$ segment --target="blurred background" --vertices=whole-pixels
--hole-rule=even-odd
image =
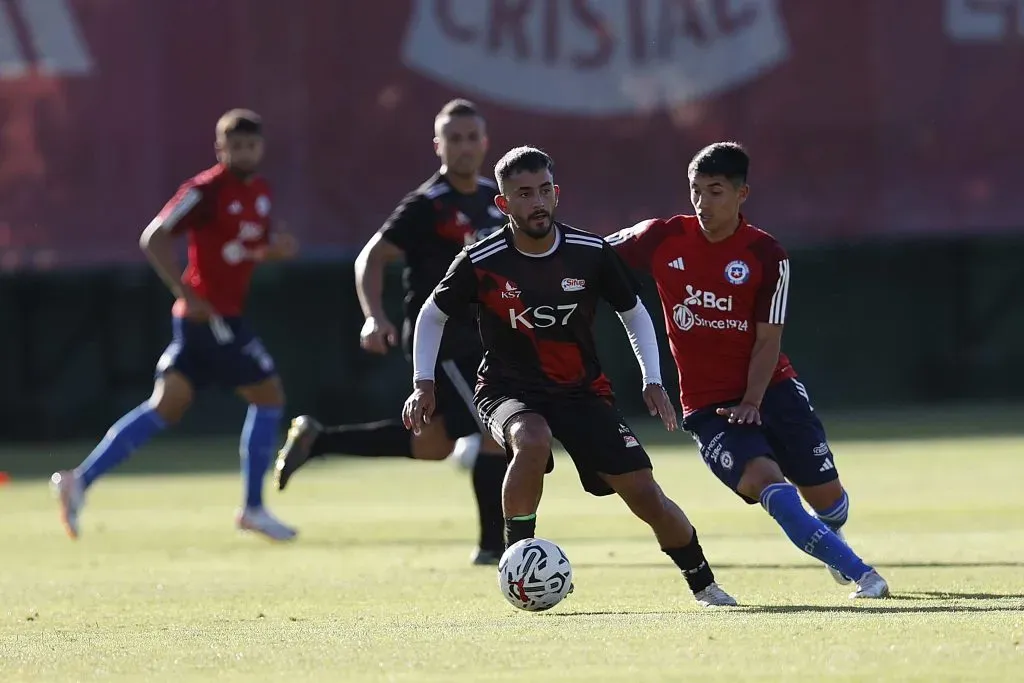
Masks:
[[[975,424],[998,412],[1011,425],[1024,394],[1024,140],[1023,136],[1024,0],[862,0],[832,4],[807,0],[389,0],[375,3],[304,0],[0,0],[0,470],[18,455],[17,443],[99,438],[111,422],[150,393],[154,363],[170,337],[170,296],[143,261],[136,237],[182,180],[213,163],[213,123],[229,107],[253,107],[265,117],[269,148],[265,171],[276,189],[276,210],[305,244],[300,262],[261,270],[255,280],[250,314],[286,381],[290,415],[309,411],[331,422],[394,416],[409,388],[409,366],[398,352],[381,359],[361,353],[351,260],[402,197],[437,168],[431,144],[433,115],[452,96],[473,98],[488,118],[493,160],[514,144],[537,144],[553,154],[563,194],[559,218],[602,235],[644,218],[688,212],[685,165],[699,147],[722,138],[742,141],[753,154],[749,219],[776,235],[791,252],[794,274],[785,345],[819,408],[836,415],[868,410],[915,416],[925,429]],[[609,373],[628,412],[639,411],[638,372],[618,322],[605,316],[599,330]],[[187,433],[238,433],[244,407],[230,396],[208,395],[181,427]],[[396,322],[401,293],[397,271],[390,276],[388,296]]]

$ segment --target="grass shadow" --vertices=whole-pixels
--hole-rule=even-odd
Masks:
[[[920,562],[911,561],[878,563],[880,568],[922,569],[933,568],[1013,568],[1024,567],[1024,562],[998,561],[966,561]],[[748,570],[752,571],[797,570],[807,570],[820,571],[823,565],[802,563],[714,563],[713,570]],[[593,563],[573,563],[574,569],[599,568],[663,568],[666,563],[591,562]],[[956,594],[937,592],[933,599],[941,599],[940,595],[949,595],[951,600]]]
[[[1021,612],[1020,608],[1005,606],[934,605],[918,606],[884,606],[874,602],[871,606],[839,605],[769,605],[739,606],[735,611],[760,614],[838,613],[873,614],[922,614],[943,613],[947,614],[964,613],[976,613]]]

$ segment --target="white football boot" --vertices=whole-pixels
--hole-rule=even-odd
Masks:
[[[856,583],[857,589],[848,596],[852,599],[876,599],[885,598],[890,595],[889,587],[884,578],[880,576],[876,570],[873,569],[859,578]]]
[[[79,538],[79,516],[85,500],[85,494],[83,484],[73,470],[66,470],[54,473],[51,477],[51,488],[61,504],[61,518],[66,531],[70,538],[75,539]]]
[[[702,590],[693,595],[699,605],[704,607],[725,606],[737,606],[737,601],[720,587],[717,583],[713,582]]]
[[[270,539],[278,541],[286,541],[294,539],[299,534],[296,530],[284,524],[263,507],[247,507],[239,513],[236,519],[236,525],[240,530],[258,533]]]

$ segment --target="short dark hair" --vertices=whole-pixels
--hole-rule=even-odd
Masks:
[[[444,120],[457,117],[475,117],[483,119],[483,117],[475,103],[463,98],[456,98],[446,103],[441,109],[435,117],[434,124],[435,134],[440,136],[440,126]]]
[[[216,133],[218,138],[238,133],[247,134],[262,135],[262,119],[256,112],[246,109],[233,109],[221,116],[216,127]]]
[[[496,163],[494,173],[500,190],[504,191],[504,182],[512,175],[521,172],[535,172],[545,170],[553,173],[554,165],[552,158],[543,151],[535,147],[527,146],[520,146],[509,151]]]
[[[481,116],[479,110],[475,104],[469,100],[462,98],[456,98],[445,104],[438,113],[436,118],[462,116]]]
[[[688,175],[723,176],[738,187],[746,183],[749,170],[750,158],[745,148],[738,142],[718,142],[705,147],[696,154],[691,161],[688,168]]]

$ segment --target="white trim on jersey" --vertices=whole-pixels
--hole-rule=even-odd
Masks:
[[[633,236],[627,229],[610,234],[603,240],[612,246],[616,246],[625,242]]]
[[[468,248],[467,252],[472,263],[477,263],[487,258],[508,248],[507,243],[503,240],[496,243],[491,244],[479,249]]]
[[[568,244],[574,244],[593,247],[603,249],[605,245],[605,241],[601,237],[593,236],[567,233],[565,237],[565,242]]]
[[[493,189],[498,189],[497,183],[493,180],[487,177],[481,176],[477,179],[479,184],[483,184],[488,186]]]
[[[171,208],[167,215],[162,218],[158,216],[147,226],[147,230],[154,229],[171,230],[202,200],[202,192],[198,189],[193,187],[186,191],[178,201]]]
[[[518,253],[531,258],[540,258],[548,256],[554,253],[560,246],[562,239],[562,233],[556,226],[555,231],[555,239],[551,247],[542,253],[530,253],[521,251],[517,248]]]
[[[452,187],[445,182],[441,182],[431,186],[423,192],[423,196],[429,199],[435,199],[451,191]]]
[[[788,301],[789,279],[789,259],[783,259],[779,261],[779,276],[773,296],[772,294],[768,323],[780,325],[784,324],[786,315],[786,309]]]

